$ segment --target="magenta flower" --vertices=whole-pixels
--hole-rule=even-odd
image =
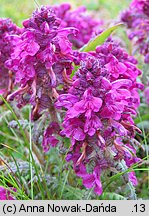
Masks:
[[[149,46],[148,42],[149,26],[149,1],[143,0],[133,0],[128,10],[124,11],[121,16],[121,20],[125,23],[126,23],[129,30],[128,32],[128,36],[130,40],[133,40],[135,45],[136,49],[139,49],[140,53],[145,56],[145,63],[149,63]]]
[[[15,199],[11,196],[10,191],[9,191],[1,186],[0,187],[0,200],[13,200]],[[16,189],[12,188],[13,191],[16,191]]]
[[[14,35],[20,34],[21,30],[21,29],[16,26],[10,19],[0,19],[0,94],[2,94],[5,98],[10,93],[13,87],[13,82],[14,80],[12,72],[11,72],[7,69],[5,65],[5,61],[9,58],[12,51],[13,51],[14,45],[12,42],[10,35]],[[0,103],[2,103],[1,101]]]
[[[7,97],[8,100],[17,99],[19,108],[26,104],[32,104],[33,107],[32,112],[32,119],[35,120],[39,118],[44,110],[48,109],[53,117],[53,103],[57,97],[68,89],[72,82],[69,76],[72,72],[72,63],[76,58],[72,49],[71,41],[75,47],[80,47],[86,43],[90,38],[94,31],[95,27],[99,26],[102,22],[94,21],[91,17],[84,13],[86,9],[82,7],[75,11],[70,11],[70,5],[66,4],[63,4],[58,7],[42,7],[34,12],[31,18],[23,22],[24,29],[20,36],[14,36],[12,41],[15,41],[15,48],[11,55],[11,58],[7,60],[5,65],[15,74],[15,84],[21,87]],[[49,150],[50,145],[55,146],[58,141],[51,133],[50,126],[45,130],[42,144],[45,151]],[[80,130],[80,134],[76,134],[79,140],[83,135],[81,129],[77,129]],[[79,29],[80,33],[75,36]],[[59,85],[63,86],[60,91]],[[93,116],[92,119],[96,119],[98,118]],[[92,130],[86,127],[86,130]],[[75,134],[75,129],[72,133]],[[69,100],[68,104],[72,102]]]
[[[58,6],[53,7],[53,8],[57,15],[62,21],[61,24],[62,27],[74,27],[78,29],[79,31],[77,35],[76,36],[72,35],[69,35],[69,38],[72,43],[73,43],[74,47],[79,48],[86,44],[91,38],[96,31],[99,31],[99,29],[103,23],[103,21],[94,19],[89,15],[88,15],[85,7],[83,6],[80,7],[75,10],[71,10],[71,5],[67,3],[65,3]]]
[[[81,164],[80,171],[75,173],[77,173],[77,176],[81,177],[83,180],[83,185],[87,188],[94,188],[94,192],[98,195],[101,195],[102,193],[102,185],[100,179],[100,167],[95,167],[93,173],[94,174],[87,174],[86,168],[83,164],[82,166]]]
[[[133,41],[135,49],[134,50],[135,53],[137,49],[144,57],[144,61],[147,65],[149,62],[149,45],[148,41],[149,29],[149,1],[147,0],[133,0],[129,7],[129,9],[123,13],[121,18],[123,22],[127,24],[128,30],[128,35],[129,39]],[[146,88],[144,92],[145,100],[147,104],[149,104],[148,95],[148,85],[146,82]]]
[[[136,161],[136,152],[133,146],[128,151],[128,144],[126,147],[126,142],[131,145],[130,141],[135,135],[135,131],[141,132],[134,124],[132,116],[136,116],[136,110],[139,105],[139,101],[138,88],[142,89],[142,85],[136,82],[137,77],[141,72],[135,67],[136,60],[128,55],[127,53],[111,40],[109,40],[99,47],[93,52],[83,57],[80,68],[76,73],[73,79],[73,83],[68,92],[68,94],[60,95],[56,103],[57,108],[63,107],[67,110],[65,116],[63,123],[63,129],[60,134],[71,139],[71,145],[70,150],[66,158],[68,162],[72,159],[75,172],[80,177],[82,177],[84,186],[88,188],[94,187],[94,190],[99,196],[102,192],[102,185],[100,181],[100,176],[103,171],[117,166],[115,165],[123,160],[128,168]],[[129,173],[129,180],[135,185],[137,180],[136,179],[134,173]]]
[[[31,18],[23,22],[24,27],[23,32],[20,36],[17,36],[17,40],[16,45],[14,51],[11,55],[11,57],[6,63],[8,68],[15,73],[15,83],[20,85],[20,88],[16,91],[8,96],[8,100],[13,100],[15,97],[18,101],[18,106],[21,107],[25,104],[29,103],[33,105],[32,117],[34,120],[38,119],[42,110],[49,108],[50,104],[52,105],[54,99],[58,97],[57,86],[61,85],[65,85],[65,90],[69,86],[71,81],[69,75],[71,74],[73,57],[72,46],[68,39],[68,34],[74,34],[78,31],[74,28],[64,28],[60,27],[61,20],[58,18],[51,8],[47,6],[36,10]]]
[[[137,11],[138,11],[147,15],[148,17],[149,15],[149,1],[147,0],[133,0],[131,4],[132,9],[133,7],[137,9]]]
[[[73,113],[71,108],[70,111],[71,109],[71,111],[67,113],[67,114],[69,118],[73,118],[83,113],[84,113],[87,118],[90,119],[91,119],[91,115],[93,111],[94,114],[94,112],[98,112],[102,104],[102,100],[100,98],[94,97],[93,96],[91,90],[92,89],[89,89],[85,91],[82,97],[82,100],[78,102],[77,101],[73,107]]]

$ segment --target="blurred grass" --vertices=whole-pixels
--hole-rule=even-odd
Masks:
[[[104,19],[112,19],[117,17],[120,11],[127,7],[129,5],[130,1],[131,0],[121,0],[123,1],[115,0],[107,0],[109,1],[101,0],[77,0],[79,1],[72,0],[66,1],[68,0],[56,0],[58,1],[52,0],[22,0],[24,1],[18,0],[0,0],[0,17],[7,17],[11,18],[14,22],[20,26],[23,20],[26,19],[31,16],[33,10],[35,10],[38,6],[39,5],[49,5],[58,4],[64,2],[69,2],[72,6],[74,8],[81,5],[85,5],[89,10],[93,10],[100,11],[96,16]]]

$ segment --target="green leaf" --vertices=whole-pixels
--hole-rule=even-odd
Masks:
[[[112,32],[121,26],[123,26],[123,24],[121,23],[119,24],[118,24],[107,29],[100,34],[95,37],[95,38],[91,40],[84,46],[78,51],[83,52],[95,51],[95,50],[98,45],[102,45],[105,41],[111,34]],[[72,78],[77,70],[78,70],[79,66],[74,64],[73,67],[74,65],[74,70],[73,70],[71,75],[69,76]]]
[[[93,40],[89,41],[87,45],[83,46],[80,50],[82,52],[96,51],[95,50],[98,45],[99,45],[103,44],[106,39],[111,35],[111,33],[121,26],[123,26],[123,24],[119,23],[121,24],[118,24],[107,29],[100,34],[96,36]]]
[[[143,121],[148,121],[149,119],[149,114],[145,114],[141,116],[141,120],[140,117],[136,118],[135,120],[135,124],[137,124]]]

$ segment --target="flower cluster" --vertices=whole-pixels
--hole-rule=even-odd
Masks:
[[[130,5],[129,9],[122,13],[121,19],[125,24],[126,22],[128,29],[129,27],[129,31],[128,35],[130,40],[134,39],[135,44],[137,49],[139,49],[141,54],[143,54],[145,57],[145,63],[149,63],[149,45],[148,41],[149,29],[149,1],[147,0],[133,0],[131,4]]]
[[[1,186],[0,187],[0,200],[14,200],[14,198],[10,195],[10,191],[9,191]],[[14,192],[15,191],[17,190],[13,188]]]
[[[53,7],[54,10],[59,18],[62,20],[61,25],[63,27],[74,27],[78,29],[79,31],[76,37],[74,35],[70,35],[69,38],[75,48],[80,48],[84,45],[90,40],[94,33],[94,32],[99,31],[100,28],[103,23],[103,21],[94,19],[89,15],[88,15],[86,11],[86,7],[82,6],[78,8],[75,10],[71,10],[71,5],[67,3],[65,3],[58,6]]]
[[[16,34],[20,34],[21,30],[21,29],[16,26],[10,19],[0,19],[0,94],[1,94],[5,97],[10,93],[12,89],[12,85],[13,81],[12,74],[6,67],[5,65],[5,61],[9,58],[12,51],[13,51],[13,47],[14,45],[11,41],[10,35]]]
[[[132,56],[130,56],[113,41],[109,40],[102,45],[96,48],[96,52],[90,53],[83,58],[79,69],[74,77],[72,85],[67,94],[61,94],[56,102],[56,106],[58,109],[63,108],[67,111],[62,125],[64,129],[60,132],[61,136],[65,136],[71,139],[71,145],[70,150],[66,157],[67,161],[73,161],[73,166],[75,171],[78,176],[83,178],[83,184],[88,188],[94,187],[94,191],[100,196],[102,192],[102,185],[100,181],[100,176],[103,171],[109,169],[115,169],[121,161],[128,167],[140,160],[136,155],[136,151],[135,147],[131,141],[134,137],[136,131],[140,133],[140,131],[134,124],[132,117],[136,115],[136,110],[139,105],[139,100],[138,89],[143,86],[135,81],[139,74],[140,76],[141,71],[135,67],[136,61]],[[138,183],[134,173],[132,171],[129,175],[129,180],[135,185]]]
[[[33,119],[37,119],[39,117],[42,110],[50,107],[50,104],[52,104],[53,98],[57,98],[58,94],[56,87],[61,84],[66,88],[70,81],[69,76],[72,70],[72,62],[73,58],[72,51],[72,44],[69,42],[68,37],[69,34],[76,34],[77,30],[74,28],[64,28],[60,27],[61,20],[57,17],[54,11],[49,7],[43,7],[35,11],[30,19],[24,21],[23,23],[24,27],[23,32],[20,36],[13,37],[15,38],[15,47],[14,51],[11,55],[11,57],[6,63],[8,68],[15,73],[15,83],[20,85],[19,89],[8,96],[8,100],[12,100],[17,96],[19,103],[19,107],[27,103],[31,103],[34,106],[32,115]]]

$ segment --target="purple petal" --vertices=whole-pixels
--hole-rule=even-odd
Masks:
[[[113,82],[112,83],[112,89],[117,89],[121,87],[131,87],[132,85],[132,81],[127,79],[119,79]]]
[[[74,139],[79,140],[77,141],[81,141],[85,139],[85,135],[82,129],[78,127],[79,128],[74,129],[73,134]]]

